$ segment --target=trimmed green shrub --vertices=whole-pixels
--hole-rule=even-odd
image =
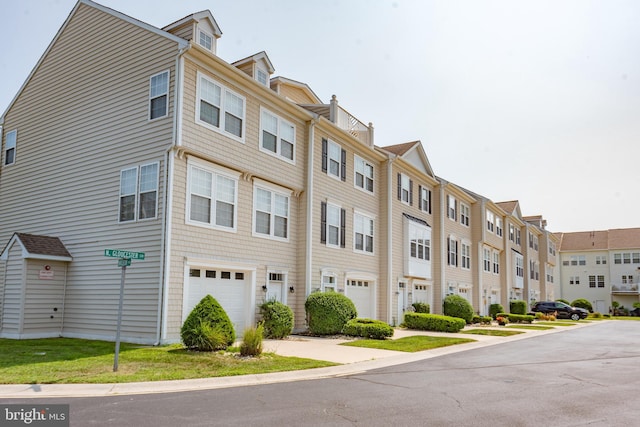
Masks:
[[[409,329],[424,330],[444,332],[458,332],[464,328],[466,323],[464,319],[460,318],[443,315],[419,313],[413,313],[409,312],[404,314],[404,326]]]
[[[515,323],[532,323],[535,318],[533,315],[527,315],[515,314],[512,313],[504,315],[507,316],[510,322]]]
[[[262,342],[264,329],[262,323],[259,323],[256,328],[248,328],[244,330],[243,340],[240,346],[240,352],[241,356],[257,356],[261,354],[263,349]]]
[[[473,324],[491,324],[492,317],[490,316],[484,316],[474,315],[472,321]]]
[[[426,303],[420,302],[415,302],[411,304],[413,308],[416,313],[430,313],[430,305]]]
[[[235,332],[232,324],[227,314],[217,301],[211,295],[207,295],[194,307],[182,326],[181,331],[181,338],[184,346],[192,350],[205,351],[211,351],[225,349],[235,341]]]
[[[574,307],[577,307],[585,309],[589,311],[589,312],[593,312],[593,308],[591,302],[583,298],[581,298],[573,301],[570,305]]]
[[[314,292],[308,296],[305,303],[305,307],[310,333],[317,335],[328,335],[341,333],[347,321],[356,318],[357,314],[356,308],[354,304],[349,298],[342,294],[335,292]]]
[[[393,328],[385,322],[377,320],[365,318],[356,318],[348,321],[343,328],[343,334],[351,336],[355,336],[374,339],[384,339],[393,336],[394,332]]]
[[[260,307],[260,313],[264,330],[264,337],[271,339],[282,339],[291,334],[293,330],[294,322],[294,313],[290,307],[280,302],[273,300],[262,303]]]
[[[510,302],[510,313],[521,315],[526,315],[527,305],[526,301],[522,300],[513,300],[511,301]]]
[[[557,302],[562,302],[568,305],[571,305],[570,302],[564,299],[556,299]]]
[[[504,312],[504,308],[501,304],[497,303],[489,305],[489,314],[494,320],[499,312],[500,313]]]
[[[593,312],[588,315],[589,318],[594,318],[599,319],[603,318],[603,314],[599,312]]]
[[[443,304],[443,315],[448,316],[464,319],[466,323],[471,323],[472,320],[475,313],[474,313],[472,305],[464,298],[458,295],[450,295],[445,298]]]

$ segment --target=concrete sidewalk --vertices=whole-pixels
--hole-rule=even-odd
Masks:
[[[526,330],[521,334],[504,337],[396,329],[393,339],[421,335],[472,338],[474,342],[412,353],[345,346],[339,345],[349,339],[323,338],[295,335],[291,336],[284,340],[263,340],[264,352],[271,352],[284,356],[292,356],[341,363],[337,366],[297,371],[227,377],[136,383],[102,384],[52,384],[30,385],[0,385],[0,399],[19,398],[89,397],[179,392],[265,384],[335,377],[416,361],[532,337],[588,326],[590,323],[583,322],[569,327],[558,327],[547,330]]]

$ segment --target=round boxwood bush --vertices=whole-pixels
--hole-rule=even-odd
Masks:
[[[414,309],[414,312],[419,313],[430,313],[430,305],[426,303],[422,302],[415,302],[411,304]]]
[[[383,321],[365,318],[356,318],[348,321],[343,328],[343,334],[351,336],[355,336],[374,339],[384,339],[393,336],[394,331],[392,327]]]
[[[499,313],[503,313],[504,312],[504,308],[501,304],[497,303],[495,303],[490,305],[489,310],[489,315],[494,319],[495,319],[497,314]]]
[[[466,299],[458,295],[450,295],[445,298],[443,304],[443,315],[453,317],[464,319],[467,324],[471,324],[474,314],[473,307]]]
[[[557,302],[562,302],[568,305],[572,305],[571,304],[568,300],[564,299],[556,299]]]
[[[211,295],[207,295],[194,307],[182,326],[181,331],[181,338],[184,345],[189,349],[201,351],[212,351],[224,349],[233,344],[235,340],[235,333],[233,325],[227,314],[217,301]]]
[[[293,330],[294,322],[294,313],[290,307],[278,301],[273,300],[263,303],[260,307],[260,314],[262,318],[262,323],[264,330],[264,337],[272,339],[282,339],[291,334]]]
[[[573,301],[570,305],[574,307],[577,307],[585,309],[589,311],[589,312],[593,312],[593,308],[591,302],[583,298],[581,298]]]
[[[353,302],[347,297],[342,294],[335,292],[314,292],[308,296],[305,305],[305,309],[309,326],[309,330],[312,334],[319,335],[328,335],[341,333],[347,321],[356,318],[357,314],[356,308]]]
[[[510,313],[514,314],[525,315],[527,310],[527,305],[526,301],[522,300],[513,300],[511,301],[510,302]]]

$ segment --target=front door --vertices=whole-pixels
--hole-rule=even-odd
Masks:
[[[397,305],[398,312],[398,325],[402,324],[404,320],[404,312],[406,311],[407,307],[408,300],[407,295],[407,283],[403,282],[398,282],[398,307]]]

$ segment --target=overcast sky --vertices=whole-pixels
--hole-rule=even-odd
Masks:
[[[640,1],[631,0],[572,1],[338,0],[316,1],[292,0],[100,0],[102,4],[160,28],[192,12],[210,9],[224,34],[218,42],[218,55],[228,63],[265,50],[275,67],[275,74],[307,83],[325,103],[335,94],[342,106],[365,123],[373,122],[378,147],[421,139],[435,174],[497,202],[519,199],[523,215],[544,215],[551,231],[583,231],[640,227]],[[75,0],[19,0],[2,2],[0,73],[0,109],[3,113],[74,6]]]

